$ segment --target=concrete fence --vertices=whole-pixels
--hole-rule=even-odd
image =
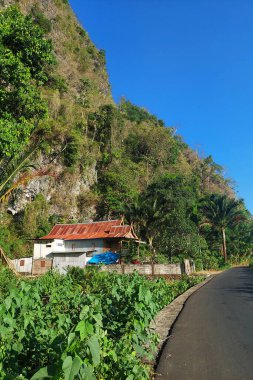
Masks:
[[[115,272],[121,274],[130,274],[136,271],[140,274],[147,275],[180,275],[185,274],[189,275],[195,271],[195,267],[193,262],[189,260],[184,260],[184,263],[170,264],[154,264],[150,263],[146,264],[125,264],[105,265],[101,267],[101,271]],[[56,264],[53,259],[38,259],[34,260],[31,258],[20,258],[22,259],[11,260],[17,272],[27,274],[39,275],[45,273],[53,267],[57,268],[62,273],[66,273],[63,271]],[[80,266],[80,263],[72,261],[64,263],[64,267],[71,266]],[[85,260],[82,266],[85,267]]]
[[[122,274],[128,274],[132,273],[136,270],[139,274],[148,275],[180,275],[185,274],[189,275],[195,271],[195,267],[193,263],[188,260],[184,260],[183,264],[177,263],[179,264],[126,264],[106,265],[101,268],[101,271],[116,272]]]

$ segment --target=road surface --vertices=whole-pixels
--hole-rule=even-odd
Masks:
[[[253,270],[246,267],[240,267],[228,270],[214,278],[190,297],[173,328],[171,336],[163,351],[156,370],[156,380],[253,380]]]

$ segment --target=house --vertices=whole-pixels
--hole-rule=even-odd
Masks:
[[[138,239],[132,227],[128,225],[124,225],[122,220],[113,220],[109,221],[104,221],[88,223],[72,224],[59,224],[55,225],[49,234],[34,241],[33,268],[33,274],[45,273],[49,268],[53,267],[58,268],[60,272],[64,273],[64,268],[71,266],[85,267],[90,258],[96,254],[100,254],[107,251],[122,253],[126,252],[130,240],[135,241]]]

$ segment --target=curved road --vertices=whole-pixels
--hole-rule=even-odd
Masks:
[[[245,267],[240,267],[228,270],[213,279],[190,297],[173,328],[172,333],[162,353],[156,372],[156,380],[253,380],[253,270]]]

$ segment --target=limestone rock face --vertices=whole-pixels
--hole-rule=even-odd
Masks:
[[[90,189],[97,181],[96,162],[86,168],[85,172],[82,173],[77,170],[73,173],[67,171],[66,168],[59,163],[52,165],[46,174],[41,176],[40,175],[36,176],[37,170],[32,171],[36,175],[24,186],[20,186],[13,194],[10,200],[8,208],[8,212],[15,215],[24,210],[27,204],[33,201],[37,195],[42,194],[48,203],[49,208],[49,212],[52,216],[54,214],[61,215],[68,219],[79,220],[86,220],[94,216],[95,210],[92,204],[87,205],[85,209],[79,206],[79,198],[89,193]],[[36,160],[36,164],[44,168],[48,166],[48,158],[42,155]]]

